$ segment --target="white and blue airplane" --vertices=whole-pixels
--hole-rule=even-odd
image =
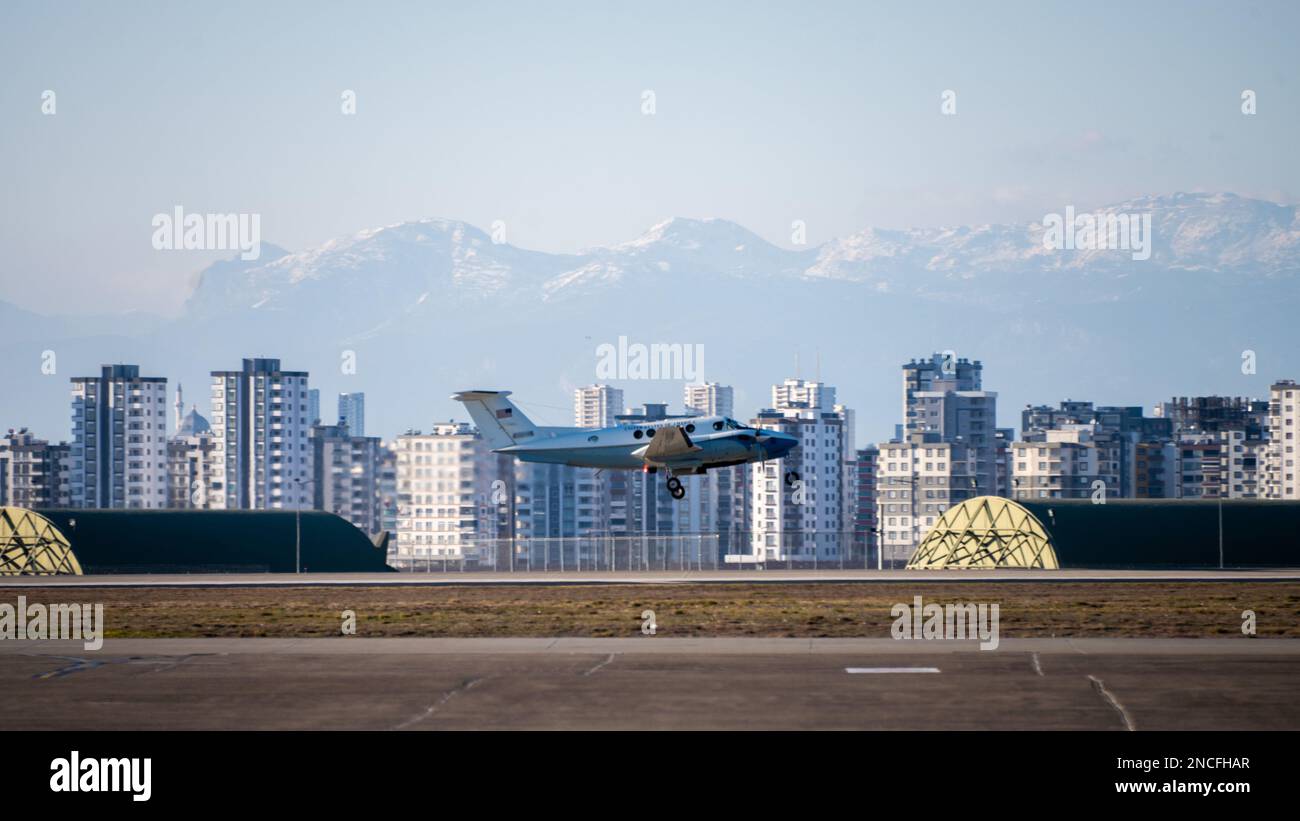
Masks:
[[[711,469],[781,458],[798,444],[798,439],[785,433],[749,427],[723,416],[679,418],[601,428],[545,427],[534,425],[508,398],[511,392],[474,390],[455,393],[452,398],[463,403],[479,431],[494,452],[510,454],[523,461],[605,469],[639,469],[653,474],[662,468],[667,475],[667,486],[674,499],[682,499],[686,492],[678,476],[702,474]],[[793,471],[785,476],[788,485],[800,478]]]

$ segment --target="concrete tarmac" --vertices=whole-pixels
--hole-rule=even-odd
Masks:
[[[1125,731],[1151,729],[1300,729],[1300,639],[1007,639],[994,651],[979,651],[977,643],[878,639],[683,639],[643,636],[625,639],[109,639],[99,651],[85,651],[79,642],[0,641],[0,730],[209,729],[1077,729]]]

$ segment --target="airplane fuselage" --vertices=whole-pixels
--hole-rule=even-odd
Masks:
[[[497,449],[496,452],[512,454],[523,461],[609,469],[640,469],[647,466],[664,467],[679,473],[691,473],[703,469],[779,457],[794,445],[783,438],[772,439],[766,430],[767,444],[759,444],[752,435],[753,429],[744,428],[721,416],[627,424],[604,428],[540,428],[529,441]],[[643,455],[659,430],[680,427],[700,450],[658,462]]]
[[[788,433],[745,426],[725,416],[706,416],[626,423],[604,428],[569,428],[537,426],[509,400],[510,391],[462,390],[452,397],[465,405],[479,432],[495,453],[510,454],[521,461],[603,469],[665,471],[668,490],[676,500],[684,497],[686,491],[678,475],[699,475],[710,469],[781,458],[800,443],[796,437]],[[785,478],[792,484],[799,476],[791,470]]]

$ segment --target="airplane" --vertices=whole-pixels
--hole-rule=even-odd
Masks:
[[[797,438],[785,433],[746,426],[725,416],[703,416],[594,428],[536,426],[508,398],[510,391],[469,390],[456,393],[451,398],[462,403],[494,453],[510,454],[523,461],[603,469],[640,469],[650,474],[665,470],[669,494],[678,501],[687,494],[678,476],[703,474],[708,470],[783,457],[799,443]],[[793,485],[800,477],[792,470],[785,475],[786,485]]]

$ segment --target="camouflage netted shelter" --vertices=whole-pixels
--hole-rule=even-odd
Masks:
[[[0,575],[45,575],[68,574],[79,575],[82,571],[70,548],[68,541],[52,522],[34,511],[16,507],[1,507],[0,512]]]
[[[64,537],[76,562],[85,573],[295,572],[295,511],[235,511],[42,509],[36,512]],[[343,518],[329,512],[301,511],[301,562],[304,572],[386,572],[386,539],[371,539]]]
[[[1014,500],[984,496],[961,502],[944,512],[913,555],[907,567],[915,569],[942,568],[1180,568],[1219,567],[1221,542],[1224,567],[1300,567],[1300,502],[1247,500],[1109,500],[1099,505],[1089,500]]]

